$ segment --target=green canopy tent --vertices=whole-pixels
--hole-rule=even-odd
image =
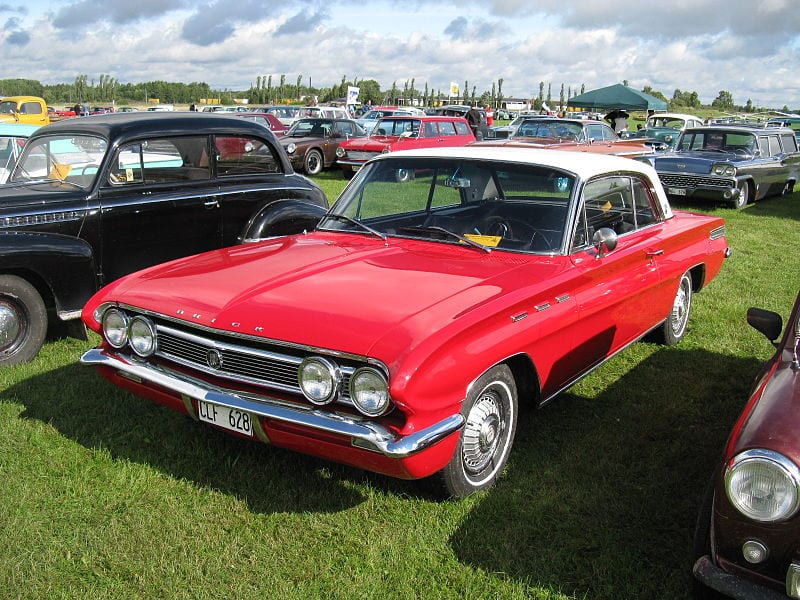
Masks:
[[[567,103],[569,107],[592,109],[650,110],[667,110],[667,103],[653,96],[621,84],[616,84],[610,86],[593,90],[569,99]]]

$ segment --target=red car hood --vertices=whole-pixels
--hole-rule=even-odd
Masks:
[[[397,142],[400,138],[396,136],[382,136],[372,135],[368,138],[360,138],[348,141],[341,144],[345,149],[352,150],[374,152],[380,153],[384,148],[388,147]]]
[[[523,293],[520,281],[532,283],[551,280],[566,264],[560,258],[528,256],[497,251],[489,253],[475,248],[432,242],[392,239],[386,241],[359,235],[316,232],[216,251],[160,265],[119,280],[99,294],[98,301],[118,301],[219,329],[379,358],[387,361],[459,319],[468,319],[474,307],[498,301],[510,312],[516,302],[530,301],[530,287]]]

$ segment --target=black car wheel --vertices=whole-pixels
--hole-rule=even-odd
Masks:
[[[320,151],[315,149],[311,149],[306,154],[304,162],[304,170],[307,175],[317,175],[322,171],[324,164],[323,157]]]
[[[737,209],[741,209],[745,207],[748,203],[749,199],[749,186],[746,181],[742,181],[737,185],[738,193],[733,202],[733,207]]]
[[[442,487],[450,497],[459,498],[492,486],[496,481],[505,466],[514,438],[517,420],[517,390],[515,381],[509,367],[499,364],[485,372],[471,387],[463,404],[461,413],[466,420],[455,452],[449,463],[438,475]]]
[[[24,279],[11,275],[1,275],[0,280],[0,366],[19,364],[32,359],[42,347],[47,330],[47,317],[45,305],[38,291]]]

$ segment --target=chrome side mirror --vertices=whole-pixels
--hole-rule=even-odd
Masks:
[[[617,233],[612,228],[603,227],[595,232],[592,239],[592,243],[596,250],[598,259],[604,257],[616,248],[618,241]]]

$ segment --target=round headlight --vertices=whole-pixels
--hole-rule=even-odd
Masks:
[[[724,175],[725,167],[725,165],[721,164],[717,164],[713,166],[713,173],[720,176]]]
[[[326,404],[336,399],[341,381],[341,373],[339,367],[327,359],[318,357],[304,359],[298,370],[298,383],[305,397],[311,402],[318,405]]]
[[[337,148],[335,153],[337,157],[342,158],[346,155],[346,152],[341,146],[337,147]]]
[[[104,337],[111,346],[115,348],[121,348],[126,345],[128,338],[128,327],[129,321],[127,315],[123,312],[116,308],[110,308],[103,314],[102,321],[102,328]]]
[[[357,409],[367,416],[378,416],[383,414],[388,410],[390,403],[388,384],[383,374],[373,368],[365,367],[355,371],[350,380],[350,396]]]
[[[382,149],[381,153],[388,153],[390,152],[390,148],[387,146]]]
[[[143,357],[149,356],[155,352],[156,348],[156,334],[154,324],[147,318],[140,316],[136,316],[131,321],[129,327],[129,342],[135,353]]]
[[[292,154],[296,151],[296,147],[297,148],[295,143],[290,143],[286,145],[286,150],[288,154]]]
[[[725,485],[728,498],[737,510],[750,519],[761,522],[773,522],[786,520],[795,514],[800,506],[800,468],[782,454],[768,450],[750,450],[737,455],[728,465],[725,475]]]
[[[725,174],[726,176],[730,176],[732,177],[736,175],[736,168],[730,165],[726,167]]]

